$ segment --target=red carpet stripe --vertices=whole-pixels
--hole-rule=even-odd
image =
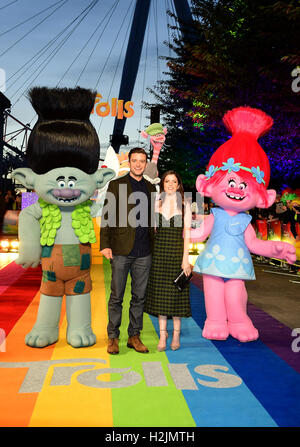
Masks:
[[[0,296],[0,328],[4,330],[6,335],[6,337],[27,308],[40,288],[41,276],[41,268],[32,269],[30,268],[25,270],[13,262],[0,271],[0,285],[4,289]],[[22,271],[20,276],[20,267]]]

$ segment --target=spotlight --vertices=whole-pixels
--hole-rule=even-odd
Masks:
[[[0,245],[2,249],[8,249],[9,245],[9,244],[8,240],[1,240]]]
[[[17,250],[19,246],[19,241],[15,240],[11,242],[11,248],[15,250]]]

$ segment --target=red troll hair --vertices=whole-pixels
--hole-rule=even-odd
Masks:
[[[239,107],[225,113],[223,120],[226,127],[233,136],[215,151],[210,160],[207,169],[211,166],[218,167],[222,167],[224,163],[230,158],[234,158],[234,163],[239,163],[242,167],[251,168],[258,168],[265,173],[263,178],[265,185],[261,184],[260,186],[267,188],[270,178],[270,166],[268,158],[264,151],[257,141],[257,139],[269,131],[273,124],[273,119],[261,110],[248,107]],[[257,183],[255,178],[248,172],[240,169],[237,174],[245,178],[249,181]],[[220,170],[210,178],[212,182],[218,181],[220,177],[228,172]]]

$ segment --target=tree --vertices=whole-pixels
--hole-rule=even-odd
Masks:
[[[299,179],[299,143],[298,118],[300,109],[298,92],[292,90],[292,72],[300,61],[298,52],[300,8],[297,0],[284,1],[256,0],[192,0],[194,20],[189,26],[192,38],[184,40],[175,39],[171,46],[177,56],[166,58],[170,71],[169,79],[163,81],[152,91],[164,117],[168,130],[167,148],[161,152],[160,164],[163,169],[170,166],[175,167],[182,176],[185,185],[192,186],[198,174],[204,171],[211,154],[228,136],[221,122],[221,118],[226,111],[237,106],[245,105],[260,108],[273,117],[274,125],[271,131],[260,142],[268,154],[271,164],[273,185],[278,187],[283,181],[294,186]]]

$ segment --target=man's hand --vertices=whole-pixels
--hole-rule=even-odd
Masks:
[[[112,259],[113,258],[112,251],[110,248],[106,248],[100,251],[100,253],[108,259]]]

